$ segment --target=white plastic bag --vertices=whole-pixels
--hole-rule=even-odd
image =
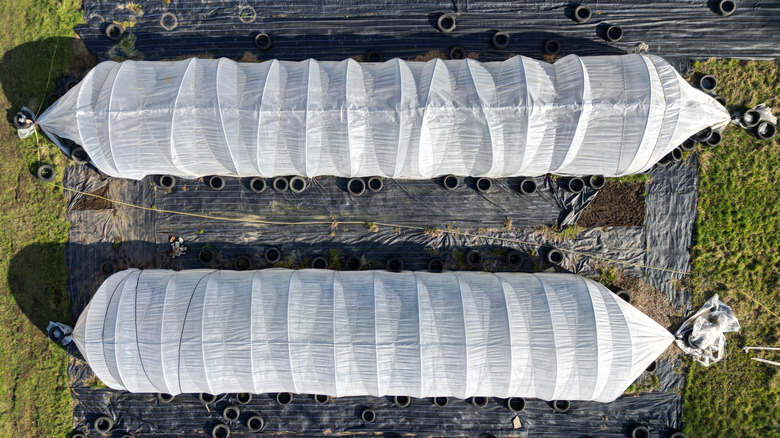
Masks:
[[[726,357],[726,340],[725,333],[734,332],[740,330],[740,325],[732,309],[719,300],[719,295],[715,294],[705,303],[703,307],[681,325],[675,336],[675,342],[687,355],[691,356],[698,362],[705,366],[715,363]]]

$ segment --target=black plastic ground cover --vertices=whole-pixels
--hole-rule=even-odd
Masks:
[[[107,185],[106,198],[125,203],[192,214],[182,215],[143,210],[115,203],[105,210],[78,210],[74,207],[85,196],[69,192],[68,215],[71,225],[66,251],[69,273],[69,293],[74,320],[107,275],[98,269],[105,259],[115,262],[118,270],[131,267],[187,269],[207,267],[231,270],[237,257],[248,256],[253,270],[269,267],[262,254],[272,245],[282,251],[282,261],[275,266],[305,267],[315,255],[324,255],[334,270],[351,254],[365,259],[364,269],[383,269],[389,257],[400,257],[408,270],[425,270],[430,258],[439,258],[448,270],[526,271],[563,270],[594,276],[597,262],[606,261],[639,276],[644,276],[680,306],[689,306],[689,296],[674,280],[680,276],[665,270],[687,271],[690,261],[679,254],[688,250],[695,215],[696,155],[689,160],[651,171],[644,227],[613,227],[584,230],[574,239],[560,241],[538,230],[541,225],[562,227],[574,223],[595,192],[589,189],[575,196],[560,188],[560,180],[538,178],[539,190],[530,196],[517,193],[512,181],[497,180],[491,193],[478,193],[467,183],[449,192],[436,181],[386,181],[382,191],[350,198],[338,178],[318,178],[301,194],[268,190],[257,195],[236,179],[227,179],[224,190],[215,193],[201,180],[180,181],[173,190],[159,189],[151,177],[139,182],[104,178],[84,165],[67,168],[64,185],[88,193]],[[631,421],[653,424],[659,436],[679,424],[680,412],[679,390],[685,382],[675,361],[661,360],[657,372],[660,388],[668,393],[625,397],[612,404],[576,403],[566,414],[556,414],[540,400],[528,403],[540,408],[521,414],[522,430],[508,430],[509,412],[503,407],[475,410],[466,404],[450,412],[421,401],[413,410],[384,410],[385,399],[367,398],[346,399],[316,411],[304,403],[299,411],[268,404],[261,412],[266,418],[292,416],[275,422],[275,432],[311,436],[325,433],[325,427],[353,434],[372,426],[377,431],[431,435],[444,429],[439,436],[488,432],[503,436],[551,436],[588,430],[603,436],[622,436]],[[75,426],[85,428],[94,415],[107,412],[129,431],[164,436],[182,431],[210,429],[217,417],[198,404],[175,402],[161,410],[147,402],[153,396],[89,389],[92,373],[75,348],[71,347],[68,374],[76,399]],[[559,247],[565,252],[562,267],[553,267],[544,261],[547,247]],[[173,259],[169,256],[171,235],[184,237],[187,254]],[[485,259],[481,267],[469,268],[463,257],[468,249],[478,249]],[[520,250],[527,258],[521,267],[508,267],[504,257],[509,250]],[[358,420],[363,405],[377,410],[377,421],[366,427]],[[307,225],[278,225],[251,223],[259,219],[287,222],[317,221],[324,223]],[[207,265],[197,258],[203,248],[212,249],[217,257]],[[396,229],[392,224],[411,225],[428,229]],[[447,227],[459,233],[438,233]],[[178,410],[172,416],[165,409]]]
[[[577,2],[551,1],[412,1],[400,0],[373,2],[346,0],[261,1],[225,0],[181,1],[139,0],[129,3],[122,0],[84,0],[85,23],[75,29],[99,59],[131,58],[157,60],[198,55],[239,58],[248,53],[261,60],[274,58],[292,60],[310,58],[335,60],[365,56],[370,50],[378,50],[384,59],[398,57],[410,59],[434,50],[446,55],[455,46],[462,47],[468,56],[487,61],[505,59],[513,53],[542,59],[545,40],[555,39],[561,42],[560,56],[568,54],[593,55],[624,53],[646,47],[650,52],[678,62],[718,57],[749,59],[772,59],[780,57],[780,45],[768,43],[780,40],[780,1],[737,2],[736,12],[727,18],[714,13],[714,1],[661,0],[652,2],[612,0],[590,4],[593,16],[586,24],[577,24],[571,17]],[[445,34],[435,27],[441,13],[453,14],[457,22],[456,30]],[[105,34],[106,27],[113,22],[122,23],[127,27],[122,39],[113,42]],[[498,31],[508,32],[511,41],[505,50],[494,49],[490,39]],[[609,44],[604,40],[606,29],[612,25],[620,26],[625,33],[619,42]],[[262,51],[255,46],[255,35],[266,32],[272,39],[272,48]]]
[[[609,404],[573,401],[567,413],[555,413],[548,402],[528,399],[525,409],[517,414],[522,427],[515,429],[512,423],[515,415],[510,412],[504,399],[491,399],[485,407],[477,409],[465,400],[450,400],[446,407],[437,407],[429,399],[413,399],[407,408],[398,408],[389,397],[349,397],[333,399],[324,405],[318,404],[311,395],[297,395],[289,405],[282,407],[276,401],[273,394],[253,397],[249,404],[242,405],[239,421],[230,424],[231,436],[254,436],[246,426],[246,419],[257,413],[266,420],[262,436],[312,437],[318,436],[443,437],[471,436],[477,437],[487,433],[500,437],[525,437],[596,436],[608,438],[625,437],[632,426],[638,423],[646,425],[654,438],[662,438],[679,426],[676,413],[680,411],[681,397],[673,392],[644,394],[640,397],[625,396]],[[199,401],[196,394],[181,394],[169,403],[159,403],[156,394],[132,394],[103,389],[73,388],[72,394],[75,401],[74,416],[77,425],[86,425],[102,414],[116,418],[115,437],[131,431],[136,436],[165,437],[200,436],[222,422],[221,413],[225,406],[235,402],[234,395],[226,395],[208,408]],[[359,414],[368,406],[377,413],[374,423],[364,423]]]

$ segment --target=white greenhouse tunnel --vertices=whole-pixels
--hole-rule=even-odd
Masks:
[[[415,397],[519,397],[610,402],[618,397],[675,339],[660,325],[598,283],[576,275],[467,272],[430,273],[418,272],[295,270],[277,268],[254,271],[184,270],[124,270],[109,277],[99,288],[72,331],[74,341],[98,377],[111,388],[133,392],[186,393],[256,393],[283,392],[327,395],[332,397],[401,395]]]
[[[171,175],[184,178],[209,176],[268,177],[299,175],[307,177],[326,175],[345,177],[381,176],[402,179],[422,179],[445,175],[493,177],[536,176],[545,174],[619,176],[644,172],[688,138],[707,127],[723,127],[731,120],[728,111],[710,96],[690,86],[667,61],[652,55],[629,54],[620,56],[564,57],[551,64],[517,55],[505,61],[481,63],[470,59],[411,62],[395,59],[381,63],[361,63],[354,61],[268,61],[260,63],[239,63],[226,59],[210,60],[101,62],[77,85],[38,118],[39,127],[52,138],[69,139],[83,147],[98,170],[109,176],[138,179],[148,175]]]

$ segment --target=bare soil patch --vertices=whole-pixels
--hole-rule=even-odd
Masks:
[[[582,213],[577,223],[578,227],[593,228],[611,226],[641,226],[644,220],[645,206],[645,182],[627,183],[612,180],[608,181]]]

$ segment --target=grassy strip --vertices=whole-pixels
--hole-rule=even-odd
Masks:
[[[693,250],[694,264],[692,279],[695,287],[693,302],[696,308],[714,293],[719,293],[722,300],[733,307],[742,325],[740,333],[729,338],[728,357],[725,361],[706,368],[696,363],[691,365],[684,395],[683,426],[689,437],[727,436],[780,437],[780,376],[775,368],[750,360],[753,355],[771,359],[773,355],[740,353],[739,348],[745,345],[779,346],[780,320],[771,313],[780,314],[778,303],[780,280],[780,208],[777,191],[780,186],[780,144],[777,136],[770,142],[761,142],[738,128],[729,127],[720,146],[702,150],[696,242]],[[731,112],[765,102],[776,108],[780,105],[780,64],[776,62],[731,61],[709,61],[695,66],[696,71],[714,74],[720,83],[716,91],[726,97]]]
[[[60,170],[66,162],[49,142],[38,143],[34,137],[20,141],[10,123],[0,123],[0,206],[0,273],[0,351],[3,365],[0,369],[0,436],[51,437],[65,437],[72,425],[71,397],[67,386],[66,357],[64,351],[47,341],[42,331],[48,319],[69,320],[69,313],[65,288],[66,272],[63,244],[66,240],[68,224],[64,217],[64,198],[62,193],[40,185],[29,171],[40,161],[55,163]],[[73,0],[40,0],[34,1],[0,0],[3,28],[0,32],[0,80],[2,84],[0,103],[5,114],[13,114],[22,104],[36,111],[45,93],[54,89],[53,81],[47,85],[50,74],[52,80],[68,70],[74,26],[81,19],[80,2]]]

